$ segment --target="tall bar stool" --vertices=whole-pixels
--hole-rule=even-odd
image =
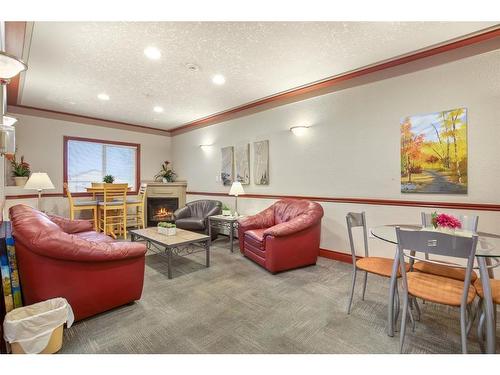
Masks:
[[[72,196],[67,183],[63,184],[67,197],[69,201],[70,215],[70,220],[74,220],[75,216],[75,212],[78,211],[91,210],[93,219],[92,220],[94,224],[94,228],[96,231],[98,227],[97,212],[97,200],[80,200],[82,201],[77,200],[75,201]]]
[[[118,229],[119,234],[123,234],[123,238],[126,239],[127,232],[126,228],[127,218],[127,209],[126,196],[128,188],[128,184],[104,184],[103,196],[103,200],[98,202],[97,204],[99,212],[98,228],[107,234],[110,227],[109,234],[116,239],[115,229]]]
[[[127,198],[126,202],[127,208],[135,208],[135,213],[131,214],[127,212],[128,219],[132,219],[132,223],[138,228],[145,228],[145,205],[147,188],[147,184],[143,183],[140,187],[138,194],[139,195],[135,197]]]
[[[364,280],[362,294],[362,300],[364,300],[366,290],[368,273],[377,275],[388,278],[392,276],[393,259],[378,257],[373,257],[369,256],[368,247],[367,229],[365,212],[357,213],[349,212],[346,217],[353,267],[352,281],[350,295],[347,309],[347,313],[350,314],[356,279],[357,270],[364,271]],[[356,258],[356,254],[352,231],[354,227],[362,227],[363,231],[364,249],[364,257],[359,259]],[[396,301],[396,311],[398,311],[399,301]],[[406,264],[408,270],[410,265]],[[398,271],[398,277],[400,277],[400,273]]]
[[[440,276],[447,277],[461,281],[465,281],[466,273],[465,267],[456,267],[446,266],[436,263],[418,261],[413,264],[412,270]],[[459,219],[462,225],[462,229],[473,233],[477,233],[477,230],[479,217],[475,215],[460,215]],[[432,227],[432,219],[431,214],[423,212],[421,214],[422,228],[428,228]],[[478,278],[477,273],[473,270],[471,276],[471,282],[475,282]],[[427,252],[424,259],[429,260],[429,256]]]

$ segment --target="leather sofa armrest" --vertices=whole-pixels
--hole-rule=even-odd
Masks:
[[[273,226],[269,228],[264,231],[264,236],[268,236],[281,237],[293,234],[301,231],[313,226],[318,223],[321,219],[323,215],[322,211],[320,212],[312,211],[305,214],[300,215],[286,222],[281,223]]]
[[[205,218],[208,218],[210,216],[219,215],[223,212],[222,211],[220,206],[216,206],[214,207],[206,213]]]
[[[48,215],[49,219],[56,224],[66,233],[70,234],[82,232],[87,231],[91,231],[94,229],[92,221],[86,220],[72,220],[56,215]]]
[[[238,223],[240,228],[244,228],[244,231],[254,229],[259,229],[272,227],[274,224],[274,210],[272,206],[255,215],[245,217],[238,219]]]
[[[191,216],[191,214],[189,206],[185,206],[181,208],[180,208],[175,211],[173,215],[175,220],[180,219],[187,218]]]

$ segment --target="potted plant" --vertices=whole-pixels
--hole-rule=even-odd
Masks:
[[[21,161],[17,162],[15,154],[11,154],[9,158],[12,168],[12,174],[15,180],[16,186],[24,186],[26,183],[30,175],[30,165],[24,161],[24,156],[21,156],[20,160]]]
[[[231,210],[229,206],[225,204],[223,204],[222,211],[222,215],[225,216],[231,216]]]
[[[157,225],[157,229],[159,234],[162,234],[167,235],[167,225],[170,223],[164,222],[159,222]]]
[[[167,235],[172,236],[176,235],[176,225],[172,223],[168,223],[167,226]]]
[[[451,215],[446,214],[442,213],[438,214],[439,213],[435,212],[431,214],[431,222],[435,229],[440,231],[452,233],[457,229],[460,229],[462,225],[461,224],[460,220]]]
[[[113,183],[115,179],[114,176],[110,175],[107,175],[103,177],[103,181],[104,183],[108,183],[112,184]]]
[[[170,162],[169,161],[165,161],[162,165],[161,169],[154,177],[156,181],[160,180],[166,183],[167,182],[174,182],[176,178],[176,174],[171,167],[169,167]]]

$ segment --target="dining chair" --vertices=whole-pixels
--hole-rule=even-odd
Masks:
[[[464,267],[457,267],[443,266],[437,263],[423,262],[415,262],[412,267],[413,270],[435,275],[453,278],[457,280],[464,281],[466,272]],[[460,215],[459,220],[462,225],[462,229],[473,233],[477,233],[477,230],[479,217],[475,215]],[[421,214],[422,228],[432,228],[432,214],[423,212]],[[478,277],[476,271],[472,271],[471,282],[477,281]],[[429,260],[429,255],[425,254],[426,260]]]
[[[131,214],[132,213],[127,212],[128,219],[132,219],[133,224],[138,228],[145,228],[145,206],[147,191],[147,185],[148,184],[144,183],[140,186],[137,197],[131,197],[126,199],[127,208],[135,208],[135,213]]]
[[[399,261],[403,264],[405,258],[416,259],[426,262],[430,262],[444,266],[449,266],[448,263],[432,260],[421,259],[416,255],[410,255],[420,253],[465,259],[467,263],[464,281],[432,274],[412,271],[408,272],[406,267],[401,267],[400,271],[402,280],[403,298],[400,339],[400,352],[402,352],[406,330],[406,321],[409,308],[409,297],[420,298],[426,301],[460,308],[460,320],[462,352],[467,354],[467,332],[472,320],[471,305],[477,295],[476,290],[471,283],[471,278],[478,238],[476,234],[470,237],[458,236],[438,232],[405,230],[396,227]],[[409,255],[404,250],[412,252]]]
[[[357,213],[353,212],[349,212],[346,217],[353,267],[352,280],[350,294],[347,309],[347,314],[350,314],[356,280],[357,272],[359,270],[364,272],[364,277],[362,293],[362,299],[364,301],[367,284],[368,273],[374,274],[383,277],[390,278],[392,274],[392,269],[394,260],[392,259],[380,257],[373,257],[369,256],[367,231],[366,218],[365,212]],[[363,232],[364,250],[364,257],[357,259],[353,236],[352,228],[361,227]],[[399,307],[399,302],[395,305]],[[406,264],[408,268],[410,266]],[[398,272],[398,278],[400,275]]]
[[[74,220],[76,211],[92,211],[92,215],[93,219],[92,220],[94,224],[94,230],[97,230],[98,226],[97,213],[97,200],[74,200],[71,194],[68,184],[64,182],[63,186],[67,196],[69,202],[70,216],[70,220]]]
[[[103,191],[103,200],[97,203],[99,213],[98,226],[99,230],[102,230],[106,235],[111,227],[109,234],[116,239],[116,235],[114,229],[118,229],[119,234],[123,234],[123,238],[126,239],[127,232],[126,228],[127,218],[127,209],[126,196],[128,189],[128,183],[120,184],[111,184],[105,183]]]
[[[484,327],[485,317],[483,305],[484,293],[482,284],[481,279],[477,279],[474,283],[474,286],[479,297],[480,297],[480,301],[478,305],[480,317],[478,323],[477,332],[478,340],[484,352],[484,344],[483,346],[484,338]],[[497,322],[497,309],[496,305],[500,305],[500,280],[490,278],[489,281],[491,290],[492,300],[494,304],[494,312],[495,322]]]

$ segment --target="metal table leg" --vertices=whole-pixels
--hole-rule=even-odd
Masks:
[[[208,240],[207,242],[206,240],[204,247],[205,245],[206,257],[206,267],[209,267],[210,265],[210,240]]]
[[[387,332],[389,336],[393,337],[395,328],[394,316],[394,312],[395,294],[397,286],[397,276],[399,264],[398,252],[396,250],[396,254],[394,259],[390,281],[389,295],[388,306],[388,323]]]
[[[212,224],[210,219],[210,215],[208,218],[208,235],[211,239],[212,237]]]
[[[171,263],[172,257],[172,249],[170,248],[166,248],[167,255],[168,271],[168,279],[172,279],[172,267]]]
[[[230,230],[230,249],[233,254],[234,240],[234,228],[232,223],[229,224]]]
[[[490,284],[489,279],[489,273],[487,268],[486,261],[485,257],[479,257],[478,255],[477,259],[479,267],[480,276],[484,294],[483,305],[485,321],[486,341],[486,354],[494,354],[496,350],[496,340],[495,333],[496,335],[495,318],[495,305],[493,304]]]

